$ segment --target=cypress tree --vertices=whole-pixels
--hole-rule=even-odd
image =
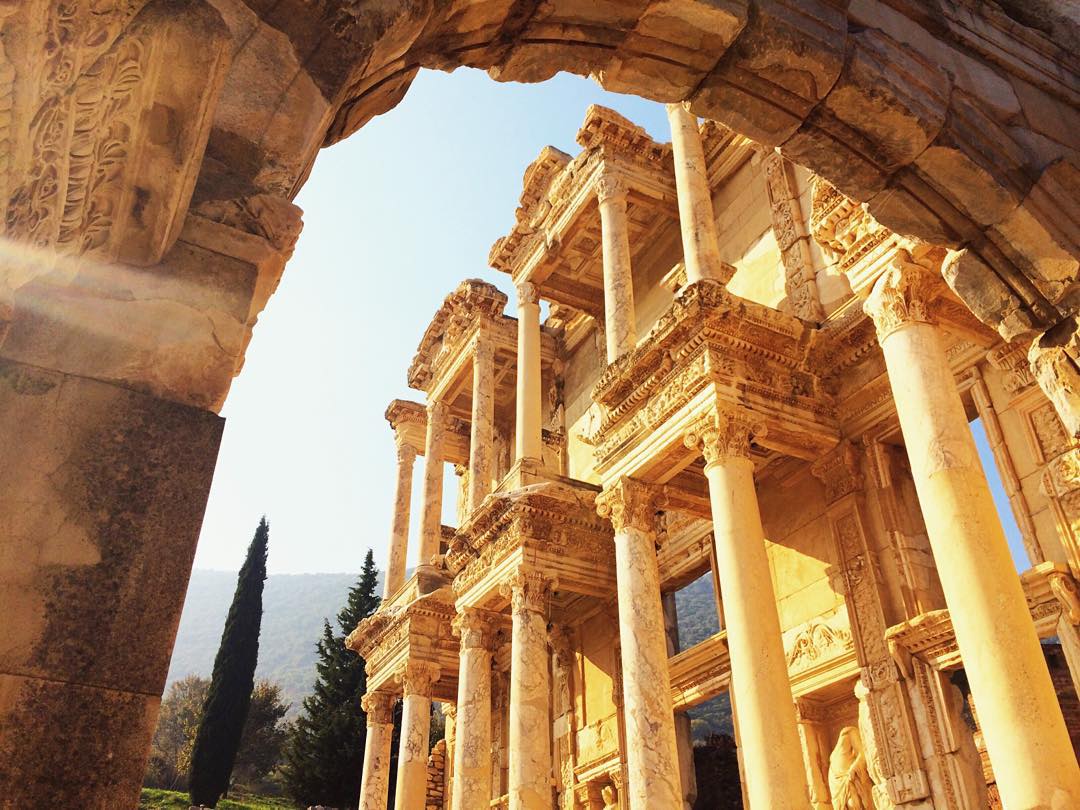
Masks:
[[[325,619],[322,636],[317,643],[317,678],[312,694],[303,701],[301,713],[294,725],[285,753],[285,762],[282,771],[287,792],[294,801],[303,806],[317,805],[341,808],[355,808],[359,801],[366,734],[366,717],[359,702],[366,690],[365,660],[344,646],[345,637],[363,619],[375,612],[381,599],[377,596],[377,570],[369,549],[359,579],[349,592],[346,603],[336,618],[340,633],[336,633]]]
[[[214,807],[227,790],[247,716],[254,685],[262,611],[262,600],[268,549],[269,528],[265,515],[260,521],[239,574],[236,588],[214,664],[211,682],[193,749],[189,788],[192,805]]]

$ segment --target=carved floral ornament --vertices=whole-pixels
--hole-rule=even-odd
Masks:
[[[413,695],[423,697],[430,697],[435,682],[439,679],[441,672],[437,665],[421,661],[415,661],[404,664],[394,677],[401,682],[403,695]]]
[[[500,586],[500,593],[510,598],[512,613],[516,615],[526,612],[538,613],[543,616],[547,615],[552,590],[557,586],[557,581],[541,572],[524,569],[518,569],[508,580]]]
[[[387,692],[370,692],[361,697],[361,706],[367,717],[367,725],[389,725],[393,723],[393,708],[397,700],[397,696]]]
[[[890,267],[875,283],[863,307],[874,322],[879,342],[904,325],[914,322],[931,323],[930,304],[939,292],[938,280],[929,271],[914,263],[908,251],[900,250]]]
[[[654,536],[657,531],[657,513],[663,504],[663,494],[658,488],[623,476],[615,484],[604,490],[596,499],[596,507],[599,515],[610,520],[616,533],[621,533],[631,528]]]
[[[706,468],[731,458],[749,458],[751,445],[754,439],[761,439],[766,433],[766,425],[763,417],[747,409],[739,407],[724,407],[701,419],[684,434],[684,443],[686,447],[699,450],[705,458]]]

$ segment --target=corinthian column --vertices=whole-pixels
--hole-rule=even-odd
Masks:
[[[622,179],[613,175],[602,175],[597,184],[597,197],[601,221],[605,315],[605,329],[607,360],[610,364],[635,347],[637,341],[627,209],[627,187]]]
[[[687,282],[691,283],[705,279],[724,280],[725,275],[720,255],[711,195],[708,183],[705,159],[696,117],[689,113],[682,103],[666,105],[671,131],[679,214]]]
[[[491,648],[493,627],[487,612],[474,608],[464,608],[454,620],[454,629],[460,638],[460,656],[453,770],[454,776],[451,807],[456,808],[482,808],[487,806],[492,797],[492,746],[491,721],[492,652]]]
[[[535,285],[525,282],[517,286],[518,310],[518,328],[516,414],[516,459],[532,458],[538,461],[542,459],[541,347],[539,294]]]
[[[399,436],[396,439],[398,472],[395,493],[394,512],[392,520],[389,557],[384,587],[384,599],[389,599],[403,585],[406,569],[413,467],[417,451]]]
[[[364,695],[361,701],[362,708],[366,714],[367,726],[361,790],[359,810],[386,810],[388,798],[388,784],[393,726],[393,706],[397,699],[394,695],[382,692],[375,692]]]
[[[444,402],[434,401],[427,406],[427,425],[423,489],[423,500],[420,531],[418,565],[428,565],[432,557],[439,553],[442,520],[443,468],[444,438],[448,408]]]
[[[754,468],[749,453],[752,435],[764,433],[764,424],[755,414],[741,409],[721,409],[686,436],[686,445],[702,450],[710,492],[717,570],[723,603],[730,660],[733,701],[738,707],[738,725],[750,807],[774,810],[806,810],[809,800],[792,694],[753,476]]]
[[[914,264],[898,264],[879,278],[863,308],[874,320],[886,364],[913,477],[938,572],[1003,803],[1008,808],[1050,808],[1080,806],[1080,773],[1039,643],[978,456],[965,413],[937,328],[930,321],[928,306],[935,279]]]
[[[552,583],[539,572],[518,571],[504,588],[509,591],[512,611],[509,730],[509,810],[552,810],[552,775],[550,705],[551,688],[548,664],[547,637],[547,619],[549,595]]]
[[[471,427],[468,504],[467,515],[476,509],[491,490],[494,425],[494,347],[486,330],[481,329],[478,334],[473,356],[472,421]]]
[[[427,762],[430,751],[429,742],[432,686],[439,676],[439,668],[423,661],[406,664],[401,675],[403,693],[401,730],[400,734],[395,799],[395,810],[424,810],[426,801]]]
[[[623,712],[626,729],[629,803],[631,810],[648,810],[652,808],[679,808],[683,806],[668,666],[666,631],[660,590],[655,541],[657,493],[653,488],[624,477],[597,497],[598,512],[611,520],[615,533],[616,564],[620,639],[623,680]]]

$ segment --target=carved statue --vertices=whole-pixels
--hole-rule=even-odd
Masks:
[[[619,810],[618,805],[618,800],[614,786],[609,785],[602,788],[601,795],[604,802],[603,810]]]
[[[872,783],[868,773],[858,730],[854,727],[846,726],[840,732],[838,741],[830,757],[829,784],[834,810],[874,810],[872,794]]]
[[[887,810],[893,806],[888,797],[885,786],[886,780],[882,758],[875,739],[868,698],[869,691],[860,678],[856,683],[854,692],[858,701],[858,728],[868,775],[871,781],[874,806],[879,810]]]

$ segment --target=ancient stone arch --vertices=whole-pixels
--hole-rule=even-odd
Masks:
[[[0,652],[0,795],[15,805],[124,806],[139,781],[220,436],[218,410],[241,363],[255,320],[276,285],[300,229],[300,211],[291,203],[321,147],[346,137],[400,101],[419,68],[481,67],[500,81],[541,81],[562,70],[595,77],[606,88],[662,101],[679,101],[821,174],[895,232],[952,248],[945,277],[977,316],[1020,346],[1033,341],[1033,370],[1074,432],[1080,431],[1076,353],[1078,180],[1075,132],[1080,131],[1077,21],[1042,0],[626,0],[617,3],[541,0],[0,0],[0,200],[4,206],[0,312],[0,517],[4,522],[0,601],[16,632]]]

